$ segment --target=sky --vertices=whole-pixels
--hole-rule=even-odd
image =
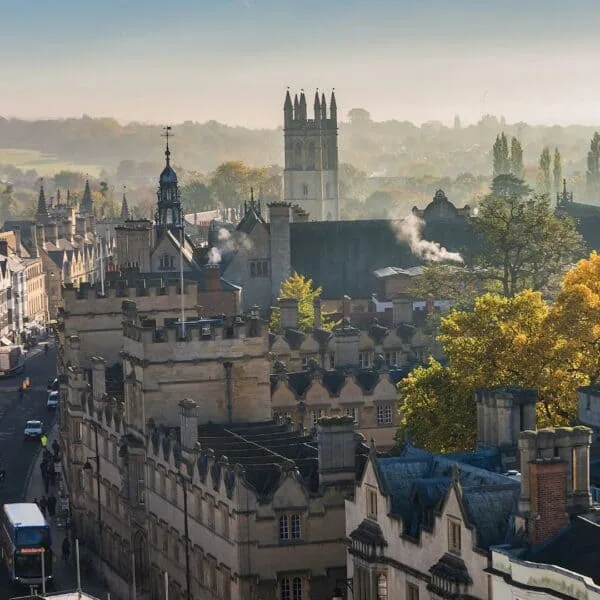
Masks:
[[[17,0],[0,0],[0,71],[3,81],[0,96],[0,115],[27,119],[90,116],[114,117],[120,120],[165,123],[214,120],[233,125],[271,128],[281,125],[284,90],[336,91],[338,111],[343,118],[352,107],[367,108],[374,120],[408,120],[418,123],[434,120],[450,123],[457,113],[464,124],[475,122],[484,114],[504,115],[508,122],[600,124],[600,79],[598,75],[600,0],[355,0]]]

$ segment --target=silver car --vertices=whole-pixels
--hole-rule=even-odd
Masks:
[[[43,422],[36,420],[31,420],[26,422],[26,425],[24,431],[24,437],[26,440],[31,439],[40,439],[43,433]]]

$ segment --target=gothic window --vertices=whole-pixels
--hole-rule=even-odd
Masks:
[[[412,583],[407,583],[406,598],[408,600],[419,600],[419,587],[416,585]]]
[[[254,260],[250,262],[250,276],[253,278],[264,278],[269,277],[269,265],[268,261],[264,260]]]
[[[297,142],[295,148],[295,164],[296,168],[301,169],[302,167],[302,146],[301,142]]]
[[[314,170],[316,166],[316,153],[315,146],[314,142],[310,142],[308,148],[307,165],[307,169],[310,170]]]
[[[298,577],[288,578],[290,577],[285,577],[280,580],[279,589],[279,600],[303,600],[303,593],[302,578]]]
[[[377,491],[371,487],[367,487],[366,492],[367,515],[370,519],[377,520]]]
[[[302,187],[302,194],[304,198],[307,198],[309,193],[309,190],[308,185],[304,184]]]

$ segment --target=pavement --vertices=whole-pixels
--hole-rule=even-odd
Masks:
[[[0,504],[13,502],[32,501],[35,497],[40,498],[44,492],[39,463],[41,459],[41,446],[39,442],[25,440],[23,434],[24,427],[27,420],[39,420],[43,422],[45,431],[48,436],[48,448],[58,433],[57,411],[49,411],[46,407],[48,381],[56,377],[56,355],[52,345],[47,355],[41,347],[34,348],[27,356],[24,373],[12,377],[0,379],[0,469],[5,469],[5,479],[0,485]],[[56,581],[55,590],[74,590],[76,585],[75,565],[63,565],[60,556],[60,550],[65,531],[61,530],[60,523],[52,523],[54,549],[59,557],[55,565]],[[0,562],[0,599],[23,595],[23,588],[16,587],[11,583],[4,565]],[[106,586],[88,576],[83,582],[83,590],[102,599],[107,597]],[[19,399],[18,388],[26,376],[30,378],[31,386],[25,393],[23,398]],[[74,547],[70,558],[74,558]]]

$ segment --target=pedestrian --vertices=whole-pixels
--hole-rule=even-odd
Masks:
[[[42,434],[41,438],[40,436],[40,441],[43,448],[45,449],[47,444],[48,440],[47,436],[44,434]]]
[[[41,500],[40,498],[39,506],[43,515],[46,516],[46,511],[48,504],[47,500],[45,496],[42,496]]]
[[[55,517],[56,512],[56,508],[57,500],[53,493],[48,498],[47,502],[48,506],[48,512],[51,518]]]
[[[69,558],[70,554],[70,542],[68,537],[65,537],[62,544],[62,556],[65,563],[68,563]]]
[[[46,473],[44,480],[45,493],[47,494],[49,493],[50,481],[50,477],[49,473]]]
[[[52,447],[54,454],[55,457],[58,457],[60,452],[60,448],[59,444],[56,439],[55,439],[52,444]]]

